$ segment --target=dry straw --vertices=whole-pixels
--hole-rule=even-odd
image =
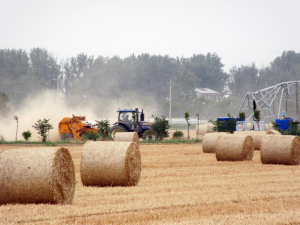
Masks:
[[[202,124],[198,125],[200,126],[196,125],[196,132],[198,132],[198,135],[206,135],[204,134],[213,132],[212,127],[213,129],[213,125],[212,123],[208,123],[206,124]],[[199,127],[199,131],[198,129]]]
[[[261,149],[261,160],[263,164],[278,164],[295,165],[299,165],[300,163],[300,139],[298,136],[286,135],[279,136],[277,135],[267,135],[269,136],[265,136],[262,140]]]
[[[270,132],[271,132],[275,135],[281,135],[281,134],[279,131],[275,130],[270,130]]]
[[[251,131],[249,130],[253,128],[253,124],[251,123],[247,123],[247,131]]]
[[[117,132],[115,137],[115,141],[120,142],[133,142],[137,144],[139,147],[139,134],[138,136],[137,132]]]
[[[267,125],[269,124],[265,124],[265,129],[266,131],[270,131],[274,130],[274,128],[270,123],[270,127]],[[271,130],[270,128],[271,127]]]
[[[251,136],[247,135],[222,135],[218,137],[216,146],[215,150],[216,156],[217,161],[240,161],[249,160],[249,161],[253,159],[254,151],[253,144],[253,140]]]
[[[139,149],[137,145],[133,142],[96,142],[90,141],[85,144],[82,156],[81,167],[81,177],[83,185],[90,186],[136,186],[140,180],[141,168],[141,157]]]
[[[261,141],[264,136],[268,134],[274,135],[274,133],[270,131],[236,131],[235,130],[234,135],[249,135],[253,138],[254,148],[256,150],[260,150],[261,146]]]
[[[75,173],[73,161],[68,149],[62,147],[58,148],[48,147],[43,148],[27,148],[7,150],[0,154],[0,204],[15,203],[43,203],[66,204],[72,203],[75,189]]]
[[[204,135],[203,139],[202,148],[204,153],[213,153],[215,152],[215,148],[218,137],[222,135],[228,135],[228,134],[224,132],[219,132],[221,133],[208,133]]]

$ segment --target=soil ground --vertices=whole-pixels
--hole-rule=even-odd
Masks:
[[[73,158],[76,170],[76,190],[72,205],[28,204],[4,205],[0,206],[0,224],[7,224],[132,224],[300,224],[300,166],[270,165],[262,165],[260,161],[260,152],[256,150],[253,161],[241,162],[217,162],[214,154],[203,153],[201,144],[184,144],[180,145],[140,145],[142,160],[142,171],[140,183],[135,187],[86,187],[82,185],[79,171],[80,161],[83,146],[68,146]],[[0,146],[0,152],[14,148],[20,148],[15,146]]]

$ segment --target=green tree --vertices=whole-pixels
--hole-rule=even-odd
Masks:
[[[160,118],[152,116],[154,118],[154,122],[151,126],[152,130],[157,134],[160,140],[161,140],[165,137],[168,137],[168,130],[170,127],[169,123],[168,122],[164,116],[163,116]]]
[[[247,66],[242,65],[241,67],[237,67],[235,66],[230,69],[230,75],[228,81],[228,85],[230,89],[232,95],[237,95],[241,96],[242,99],[247,92],[248,91],[255,91],[257,90],[258,78],[258,70],[255,64],[253,63]]]
[[[20,105],[21,101],[28,96],[28,94],[34,89],[31,81],[28,80],[28,71],[30,66],[29,62],[29,58],[26,52],[21,49],[17,50],[13,49],[0,49],[0,90],[6,93],[10,100],[11,104],[16,106]]]
[[[226,81],[228,78],[228,74],[226,74],[223,70],[224,65],[221,62],[221,57],[220,57],[215,53],[207,53],[206,55],[198,54],[199,55],[194,55],[188,59],[183,60],[186,62],[187,68],[191,70],[195,77],[195,82],[197,87],[205,87],[210,88],[217,91],[221,93],[223,93],[225,85],[226,85]]]
[[[185,75],[183,73],[179,73],[176,77],[175,80],[175,84],[173,90],[173,97],[174,101],[178,102],[180,106],[181,110],[181,115],[183,114],[184,110],[192,106],[193,101],[195,100],[197,95],[196,94],[195,88],[196,88],[194,76],[190,73],[189,73]]]
[[[45,119],[43,120],[39,119],[32,127],[36,129],[37,130],[39,135],[42,136],[39,138],[42,138],[42,142],[46,142],[47,138],[47,134],[50,129],[53,129],[53,127],[49,122],[50,119]]]
[[[255,110],[254,113],[254,117],[258,126],[258,130],[261,130],[259,129],[260,115],[260,110]]]
[[[56,59],[50,54],[48,52],[46,49],[38,48],[32,48],[29,54],[30,59],[29,78],[34,81],[36,85],[36,89],[39,91],[43,91],[46,89],[56,89],[57,85],[57,81],[58,77],[61,73],[60,69],[60,65],[58,64]]]
[[[190,120],[189,122],[190,118],[189,111],[187,111],[186,113],[185,111],[184,117],[187,123],[188,127],[188,140],[189,138],[189,128],[191,125]]]
[[[99,135],[105,139],[106,139],[110,138],[110,134],[109,136],[110,131],[110,127],[109,120],[104,120],[98,121],[96,120],[97,123],[96,126],[98,130]]]
[[[7,117],[11,111],[10,105],[9,103],[9,99],[7,95],[3,92],[0,91],[0,116],[5,117]]]
[[[296,53],[295,51],[282,51],[284,52],[280,56],[275,58],[270,64],[270,65],[264,68],[260,69],[259,74],[259,84],[261,84],[258,88],[258,89],[266,86],[271,86],[282,82],[289,81],[299,80],[300,66],[300,53]]]
[[[198,124],[197,129],[197,140],[198,138],[199,128],[200,114],[198,113],[196,113],[197,121],[197,126]]]

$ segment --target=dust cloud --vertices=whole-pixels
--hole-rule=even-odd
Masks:
[[[62,98],[57,98],[55,92],[47,91],[33,99],[28,98],[23,102],[23,106],[19,109],[15,111],[9,117],[0,120],[0,135],[7,141],[11,141],[15,140],[16,136],[17,123],[14,119],[14,115],[15,116],[19,117],[18,129],[17,140],[25,140],[22,136],[22,132],[29,130],[32,132],[32,136],[29,141],[39,141],[41,140],[36,130],[32,126],[40,119],[50,119],[49,123],[54,126],[49,132],[49,140],[54,141],[59,140],[58,123],[65,117],[72,117],[72,114],[79,116],[86,116],[86,120],[96,120],[100,119],[99,116],[95,115],[92,110],[87,107],[68,107],[66,103],[66,99]]]
[[[49,132],[49,139],[46,140],[55,141],[59,140],[58,123],[65,117],[72,117],[72,113],[76,116],[85,116],[87,121],[91,121],[108,119],[111,125],[117,121],[117,108],[123,108],[132,109],[139,108],[141,112],[143,104],[136,102],[107,102],[100,107],[95,107],[94,100],[81,98],[83,99],[75,105],[72,105],[67,98],[57,98],[56,91],[46,91],[34,98],[28,98],[23,101],[23,105],[16,110],[15,110],[6,118],[0,118],[0,135],[7,141],[14,141],[16,137],[17,122],[14,120],[14,116],[19,117],[17,140],[24,140],[22,132],[30,130],[32,134],[30,141],[41,141],[40,135],[37,132],[32,126],[40,119],[50,119],[49,122],[53,127]],[[147,117],[145,119],[150,118],[153,113],[147,105],[144,109]]]

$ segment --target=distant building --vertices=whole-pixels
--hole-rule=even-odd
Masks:
[[[210,99],[214,99],[218,100],[222,98],[222,94],[211,89],[207,88],[196,88],[195,90],[198,98],[199,97],[204,96],[206,98]]]

